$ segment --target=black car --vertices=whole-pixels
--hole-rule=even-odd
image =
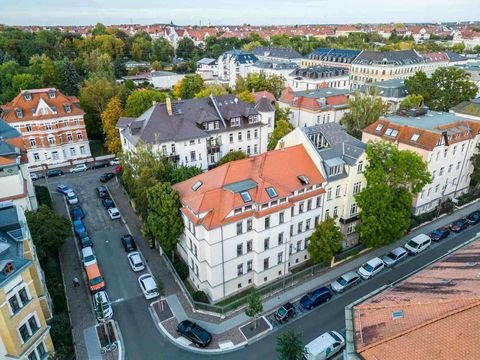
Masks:
[[[296,311],[293,305],[289,302],[285,304],[277,310],[274,315],[275,319],[279,321],[280,323],[285,322],[289,321],[288,320],[296,315]]]
[[[133,238],[131,235],[127,234],[122,236],[121,240],[124,247],[125,251],[130,252],[135,251],[137,247]]]
[[[464,218],[463,218],[455,221],[449,225],[450,230],[456,233],[458,233],[464,230],[468,227],[468,223],[466,219]]]
[[[64,174],[62,170],[48,170],[46,173],[46,177],[51,177],[60,176]]]
[[[478,224],[476,223],[480,222],[480,209],[469,214],[466,218],[467,222],[471,225]]]
[[[439,241],[447,237],[450,233],[449,227],[445,226],[435,230],[428,234],[432,241]]]
[[[98,186],[96,189],[98,197],[100,198],[104,198],[108,197],[108,192],[105,186]]]
[[[108,197],[102,199],[102,203],[105,209],[107,209],[115,207],[115,205],[112,199]]]
[[[115,174],[110,172],[109,172],[102,174],[100,177],[100,182],[105,183],[109,181],[110,180],[115,177]]]
[[[88,233],[85,232],[79,235],[79,241],[82,248],[87,247],[93,247],[93,242],[89,236]]]
[[[190,340],[198,347],[206,347],[210,343],[212,339],[212,335],[207,331],[195,323],[188,320],[184,320],[178,324],[177,329],[177,333],[186,338]]]
[[[326,287],[322,287],[320,288],[310,292],[303,296],[300,300],[300,304],[304,309],[309,310],[325,302],[331,300],[332,296],[331,292]]]
[[[73,206],[70,211],[71,213],[72,220],[83,219],[85,216],[85,214],[81,206],[77,205],[78,206]]]
[[[109,162],[107,161],[96,161],[94,164],[89,167],[89,169],[95,169],[107,167],[109,166]]]

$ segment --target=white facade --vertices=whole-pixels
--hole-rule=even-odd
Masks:
[[[249,69],[258,59],[252,54],[237,50],[233,50],[225,53],[220,56],[218,60],[218,76],[219,80],[228,83],[228,85],[234,88],[236,84],[236,81],[239,76],[245,78],[249,74]]]
[[[175,85],[180,81],[187,75],[183,74],[178,74],[170,72],[162,71],[157,71],[152,73],[151,81],[155,89],[172,89],[174,85]]]
[[[347,72],[345,75],[325,78],[311,78],[290,74],[286,77],[287,81],[287,86],[291,87],[294,91],[314,90],[322,88],[327,88],[350,89],[350,77]]]
[[[16,163],[9,165],[1,166],[0,179],[0,202],[10,200],[16,205],[20,207],[25,211],[29,210],[30,211],[38,209],[38,204],[32,182],[27,168],[27,164],[20,164]]]

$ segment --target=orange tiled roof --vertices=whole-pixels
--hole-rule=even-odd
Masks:
[[[48,89],[23,90],[11,101],[5,105],[1,106],[3,119],[9,123],[36,120],[43,120],[67,116],[84,115],[84,113],[77,105],[79,102],[77,98],[73,96],[66,96],[56,89]],[[43,100],[51,109],[55,108],[55,113],[50,112],[45,115],[33,115],[32,110],[38,107],[40,100]],[[22,118],[17,118],[16,113],[16,109],[21,109],[23,113]],[[55,91],[55,98],[49,98],[48,94],[49,90]],[[63,106],[70,103],[71,108],[71,112],[67,112]],[[24,96],[28,92],[31,96],[31,100],[25,100]]]
[[[356,352],[364,359],[369,360],[379,359],[386,360],[408,359],[437,360],[477,359],[480,353],[480,325],[480,285],[478,278],[480,267],[480,240],[473,243],[377,295],[354,307],[355,339]],[[404,311],[401,317],[393,319],[393,311]]]
[[[252,203],[245,203],[239,193],[235,193],[224,187],[232,184],[247,180],[253,180],[258,185],[248,191],[253,203],[260,204],[289,196],[295,191],[304,187],[299,181],[298,176],[303,175],[309,178],[310,182],[309,186],[323,183],[325,180],[302,145],[298,145],[280,150],[271,151],[260,155],[228,163],[173,186],[179,191],[184,208],[182,210],[190,218],[196,219],[196,214],[207,214],[197,222],[202,223],[205,228],[210,229],[234,221],[235,217],[226,217],[235,209]],[[279,196],[271,199],[266,191],[268,187],[273,187]],[[194,192],[192,187],[198,181],[204,183]],[[311,196],[318,195],[317,191],[313,191]]]

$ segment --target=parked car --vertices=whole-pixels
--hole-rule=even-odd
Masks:
[[[322,287],[320,288],[315,290],[304,295],[300,300],[300,304],[304,309],[309,310],[324,303],[325,302],[329,301],[332,297],[332,295],[330,291],[326,287]]]
[[[68,170],[70,173],[74,173],[83,172],[87,170],[87,166],[84,164],[78,164]]]
[[[74,190],[67,185],[63,184],[59,184],[56,186],[56,190],[64,195],[65,195],[69,192]]]
[[[79,235],[86,232],[86,229],[84,224],[82,220],[80,219],[76,219],[78,220],[74,220],[73,223],[74,231],[76,235]]]
[[[383,261],[387,267],[392,267],[398,263],[406,259],[408,254],[407,250],[406,250],[402,247],[398,247],[389,252],[389,253],[382,258]]]
[[[74,191],[73,190],[68,192],[65,195],[67,199],[67,201],[69,205],[73,205],[78,204],[79,201]]]
[[[35,181],[43,177],[41,176],[36,173],[31,173],[30,176],[32,181]]]
[[[456,233],[458,233],[464,230],[468,227],[468,223],[466,219],[464,218],[463,218],[455,221],[449,225],[450,230]]]
[[[342,335],[335,331],[328,331],[312,341],[305,346],[307,353],[305,357],[306,360],[324,360],[329,359],[341,351],[341,350],[345,345],[345,340]]]
[[[184,320],[178,324],[177,329],[177,333],[193,342],[197,347],[206,347],[212,340],[212,335],[207,331],[195,323],[188,320]]]
[[[112,199],[110,198],[103,198],[102,201],[102,203],[105,209],[107,209],[115,207],[115,205]]]
[[[114,178],[115,176],[115,174],[111,172],[109,172],[102,174],[99,179],[101,181],[99,182],[105,183]]]
[[[72,220],[83,219],[85,216],[85,214],[81,206],[79,205],[75,205],[77,206],[73,206],[70,210],[70,212]]]
[[[411,255],[415,255],[423,251],[428,248],[431,244],[431,240],[430,237],[424,234],[421,234],[411,239],[406,243],[404,247],[408,252]]]
[[[362,278],[366,280],[381,272],[384,269],[385,265],[382,260],[378,257],[375,257],[364,264],[359,268],[357,272]]]
[[[91,169],[95,169],[102,168],[110,166],[109,165],[108,161],[95,161],[97,162],[93,162],[95,163],[88,168]]]
[[[101,186],[96,187],[97,195],[99,198],[103,198],[108,197],[108,192],[105,186],[101,185]]]
[[[136,272],[144,270],[145,268],[144,264],[142,260],[139,252],[135,251],[128,253],[128,255],[127,255],[129,263],[133,271]]]
[[[447,237],[450,233],[448,226],[443,226],[445,227],[441,227],[429,233],[428,236],[434,241],[439,241]]]
[[[136,244],[133,238],[130,234],[127,234],[122,236],[121,241],[124,248],[127,252],[135,251],[137,248]]]
[[[109,165],[112,166],[116,166],[120,165],[120,161],[116,156],[115,158],[109,161]]]
[[[293,305],[289,302],[288,302],[283,305],[276,311],[274,315],[275,319],[279,321],[280,323],[285,322],[286,322],[291,318],[292,318],[296,315],[296,311]]]
[[[119,219],[120,219],[120,214],[117,208],[115,207],[113,207],[108,209],[108,213],[110,217],[112,220]]]
[[[114,172],[116,174],[120,173],[121,172],[123,168],[122,165],[119,165],[115,167]]]
[[[96,316],[98,321],[103,321],[107,319],[110,319],[113,315],[113,311],[112,309],[110,300],[106,291],[99,291],[93,295],[93,303],[95,311]],[[101,308],[103,311],[100,310],[100,305],[101,303]]]
[[[79,241],[82,248],[87,247],[93,247],[93,242],[86,231],[77,236],[79,236]]]
[[[469,214],[466,218],[468,224],[473,225],[478,223],[479,221],[480,223],[480,209]]]
[[[51,169],[53,170],[48,170],[46,173],[46,177],[51,177],[62,176],[64,174],[62,170]]]
[[[90,292],[93,293],[104,290],[105,288],[105,282],[102,276],[99,268],[97,263],[93,264],[85,267],[86,274]]]
[[[96,257],[93,251],[92,247],[85,247],[81,249],[82,253],[82,261],[85,267],[96,263],[97,262]]]
[[[155,280],[152,275],[148,274],[143,274],[138,278],[138,282],[143,293],[146,299],[148,300],[159,296],[159,294]]]
[[[338,293],[342,292],[356,285],[361,282],[361,278],[360,277],[356,272],[352,271],[343,275],[336,280],[330,284],[331,289]]]

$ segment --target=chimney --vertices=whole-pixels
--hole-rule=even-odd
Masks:
[[[172,105],[170,97],[167,96],[166,99],[166,106],[167,112],[169,116],[172,116],[173,112],[172,111]]]
[[[279,143],[279,147],[281,151],[283,151],[285,147],[285,145],[284,141],[280,141]]]

